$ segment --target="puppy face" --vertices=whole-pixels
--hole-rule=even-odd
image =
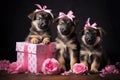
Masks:
[[[73,32],[74,32],[75,29],[74,22],[73,23],[70,19],[66,18],[62,18],[58,20],[58,24],[57,28],[59,33],[64,36],[68,36]]]
[[[101,40],[101,35],[102,37],[100,29],[88,28],[86,29],[84,29],[82,36],[82,40],[84,44],[94,46],[100,42]]]
[[[36,30],[45,29],[51,24],[53,19],[51,15],[48,13],[43,11],[41,12],[34,12],[28,15],[28,17],[32,20],[32,24],[38,29]]]

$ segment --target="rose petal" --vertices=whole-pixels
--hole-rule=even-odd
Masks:
[[[8,73],[14,74],[15,73],[19,73],[26,72],[26,68],[23,63],[19,62],[14,62],[10,64],[8,71]]]
[[[1,60],[0,63],[0,70],[8,70],[10,63],[10,61],[8,60]]]

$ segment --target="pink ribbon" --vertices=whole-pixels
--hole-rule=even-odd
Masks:
[[[70,11],[66,14],[62,12],[59,13],[59,17],[57,18],[62,18],[66,17],[70,19],[72,22],[74,17],[75,19],[75,16],[74,16],[72,11]]]
[[[84,29],[91,28],[97,29],[96,25],[97,26],[96,22],[95,24],[94,22],[91,26],[90,23],[90,18],[88,18],[84,27]]]
[[[46,4],[45,7],[44,5],[42,9],[41,5],[37,4],[34,4],[40,9],[36,9],[35,12],[39,12],[43,11],[49,13],[53,18],[53,14],[50,12],[53,11],[49,9],[45,9],[47,8]]]
[[[24,69],[25,67],[27,72],[28,69],[28,45],[30,44],[25,44],[24,47]]]

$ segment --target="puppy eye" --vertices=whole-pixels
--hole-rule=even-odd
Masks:
[[[42,18],[42,15],[39,15],[39,18]]]
[[[38,20],[42,19],[42,15],[38,15],[37,17],[36,15],[36,20]]]
[[[98,32],[94,31],[93,34],[96,34]]]
[[[36,20],[39,20],[39,17],[36,17]]]
[[[67,23],[70,23],[70,20],[68,20]]]
[[[48,17],[47,13],[45,16],[46,17]]]
[[[89,34],[89,32],[85,32],[85,34]]]
[[[95,33],[92,34],[95,36],[97,36],[97,34]]]
[[[43,19],[40,17],[35,18],[38,20]]]
[[[93,32],[94,35],[97,35],[97,32]]]

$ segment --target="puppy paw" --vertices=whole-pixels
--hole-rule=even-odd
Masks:
[[[35,38],[32,38],[31,41],[31,43],[36,44],[40,43],[39,42],[39,39]]]
[[[46,44],[50,43],[50,38],[44,38],[42,42],[42,43]]]
[[[95,67],[94,69],[92,69],[91,68],[90,73],[98,73],[98,71]]]

